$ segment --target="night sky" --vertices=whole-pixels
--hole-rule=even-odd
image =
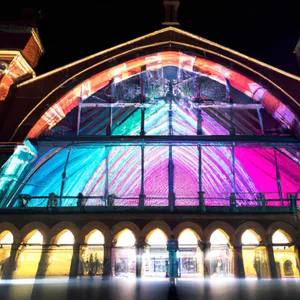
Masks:
[[[233,1],[223,1],[181,0],[178,12],[178,20],[182,29],[267,63],[294,74],[300,75],[300,70],[293,52],[300,36],[299,8],[296,1],[292,0],[271,2],[267,5],[265,0],[257,1],[240,1],[239,5],[233,4]],[[135,1],[111,1],[106,2],[102,1],[96,2],[80,2],[80,6],[76,7],[59,7],[53,4],[53,7],[40,9],[42,17],[38,24],[40,36],[46,51],[36,70],[37,74],[43,73],[119,44],[163,28],[161,24],[164,20],[164,9],[162,0]],[[6,14],[5,18],[10,17]]]

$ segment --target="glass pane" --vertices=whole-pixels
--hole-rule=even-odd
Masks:
[[[280,180],[283,196],[284,199],[288,199],[290,194],[294,194],[295,196],[298,191],[298,200],[300,197],[300,162],[298,157],[296,153],[293,153],[293,149],[289,148],[281,148],[276,150],[278,166],[279,171],[280,175]],[[300,201],[298,201],[298,205],[300,205]]]
[[[66,170],[66,178],[63,193],[64,196],[72,196],[76,197],[81,191],[84,196],[102,196],[104,192],[105,182],[105,147],[90,147],[88,148],[75,148],[70,151],[70,153]],[[76,205],[75,199],[64,199],[62,205],[67,206]],[[101,201],[98,199],[88,199],[85,205],[97,205]]]
[[[266,205],[280,205],[276,174],[276,167],[274,154],[274,150],[269,148],[239,147],[235,147],[235,159],[236,165],[241,166],[241,168],[236,169],[236,189],[238,196],[236,197],[243,199],[248,199],[252,200],[264,198],[267,200]],[[255,201],[254,201],[253,205],[257,205]]]
[[[80,117],[80,126],[79,135],[106,135],[107,131],[107,126],[110,125],[110,108],[106,107],[83,107],[81,108]]]
[[[168,194],[169,190],[168,186],[168,169],[169,151],[169,147],[165,146],[146,146],[145,149],[145,193],[147,198],[144,205],[157,205],[168,206]]]
[[[66,161],[69,149],[64,149],[59,152],[53,156],[43,164],[37,170],[30,178],[26,183],[24,187],[21,192],[21,194],[29,194],[32,196],[37,196],[41,197],[45,196],[47,197],[52,192],[56,194],[56,195],[60,195],[62,180],[62,175]],[[37,199],[32,199],[28,202],[27,206],[46,206],[48,202],[47,198],[39,198]]]
[[[113,123],[112,130],[112,135],[125,135],[129,136],[134,135],[140,135],[141,125],[141,110],[134,107],[126,107],[124,108],[113,108],[112,110],[113,118],[112,125]]]
[[[181,100],[181,98],[178,102],[178,100],[173,101],[173,114],[172,119],[173,125],[174,135],[196,135],[197,133],[197,111],[192,109],[191,104],[188,100]]]
[[[176,197],[175,206],[195,206],[199,205],[198,196],[199,187],[198,180],[198,151],[197,147],[193,146],[179,147],[174,146],[172,149],[173,153],[174,175],[174,190]]]
[[[232,164],[231,159],[232,155],[232,151],[230,147],[218,147],[212,146],[210,147],[202,147],[202,177],[204,196],[206,205],[211,206],[229,206],[229,202],[230,194],[232,191],[232,184],[231,180],[232,168]]]
[[[161,101],[157,101],[155,105],[153,105],[153,107],[145,109],[145,129],[146,135],[169,135],[169,131],[168,114],[169,110],[168,109],[168,105],[166,105],[164,100]]]
[[[114,200],[114,205],[119,206],[134,206],[138,205],[138,198],[140,193],[141,183],[141,148],[136,146],[135,147],[127,146],[121,146],[119,147],[114,147],[110,148],[109,157],[109,183],[108,190],[109,194],[114,194],[118,198]]]

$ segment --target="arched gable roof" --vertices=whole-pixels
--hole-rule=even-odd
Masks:
[[[144,55],[148,55],[155,52],[167,50],[182,51],[219,64],[238,73],[243,74],[269,91],[292,111],[299,120],[300,106],[299,102],[300,94],[300,78],[275,68],[222,46],[176,28],[168,27],[96,54],[22,83],[15,88],[11,90],[0,112],[1,127],[0,134],[0,141],[8,141],[19,142],[24,140],[32,128],[47,110],[62,97],[85,80],[109,68]],[[299,126],[299,122],[295,121],[293,126]]]

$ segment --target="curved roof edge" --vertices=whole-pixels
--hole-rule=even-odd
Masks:
[[[11,90],[0,112],[0,140],[7,141],[19,141],[24,140],[29,131],[47,109],[57,100],[75,86],[87,78],[88,71],[91,70],[92,76],[97,68],[93,68],[101,62],[105,61],[110,67],[120,62],[115,60],[115,57],[119,57],[126,53],[133,53],[137,56],[144,54],[145,49],[150,48],[163,43],[169,43],[170,47],[180,45],[183,50],[193,51],[192,49],[197,47],[199,55],[205,56],[213,53],[221,62],[226,60],[227,66],[251,78],[251,70],[248,75],[247,69],[256,71],[261,76],[256,76],[255,81],[262,83],[265,77],[274,84],[274,90],[279,87],[279,91],[276,91],[278,98],[295,112],[299,120],[300,116],[300,77],[288,73],[213,42],[176,28],[172,27],[168,27],[103,51],[57,69],[28,80],[18,85]],[[269,86],[267,90],[272,90]]]

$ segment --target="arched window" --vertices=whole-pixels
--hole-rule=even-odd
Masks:
[[[0,243],[5,244],[12,244],[13,242],[13,236],[11,232],[7,231],[4,234],[4,235],[0,241]]]
[[[179,236],[178,241],[180,245],[197,245],[198,243],[197,237],[196,236],[193,230],[192,230],[188,228],[181,232],[181,234]]]
[[[135,237],[132,232],[128,229],[124,229],[126,230],[122,231],[118,237],[116,245],[118,247],[130,247],[134,246],[136,241]]]
[[[285,244],[289,243],[289,236],[284,232],[280,230],[278,230],[273,234],[272,239],[272,243],[275,244]]]
[[[156,229],[149,235],[147,243],[152,246],[157,245],[166,245],[167,241],[165,234],[159,229]]]
[[[219,245],[223,245],[228,244],[228,238],[226,236],[221,230],[218,229],[214,231],[211,236],[210,241],[211,244]]]
[[[30,244],[42,244],[43,242],[43,235],[38,231],[36,231],[29,239],[27,243]]]
[[[104,237],[102,233],[98,230],[94,230],[96,231],[92,232],[88,239],[87,244],[91,245],[92,244],[104,244]]]
[[[59,238],[57,244],[63,245],[66,244],[74,244],[74,236],[71,231],[68,230],[64,232]]]
[[[251,230],[247,230],[243,233],[242,238],[242,244],[247,245],[258,245],[259,243],[259,241],[257,237],[253,231]]]

